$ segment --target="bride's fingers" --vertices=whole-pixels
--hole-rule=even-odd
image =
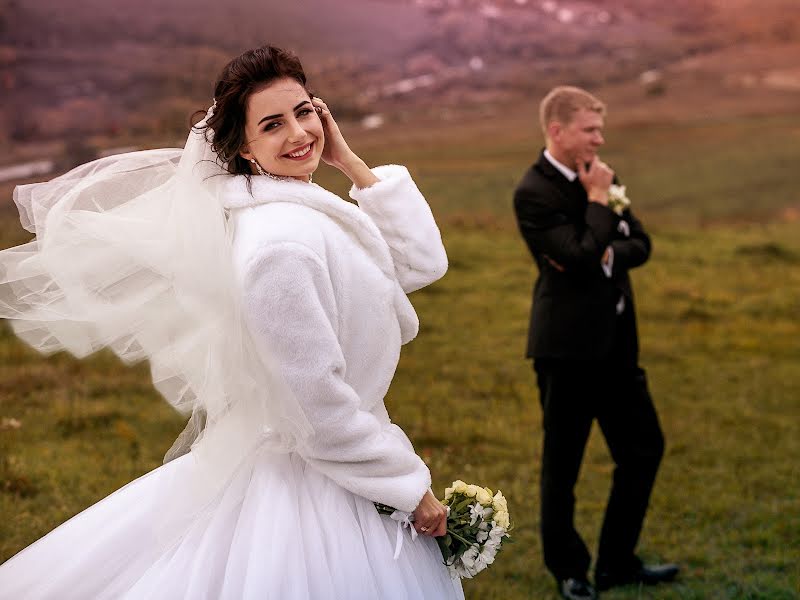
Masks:
[[[330,111],[326,103],[320,98],[316,96],[312,98],[312,104],[316,107],[314,108],[320,109],[325,112],[330,113]]]
[[[418,533],[434,537],[443,535],[446,533],[447,521],[447,516],[445,512],[444,514],[434,521],[424,523],[415,521],[414,526]]]
[[[431,536],[436,537],[442,536],[446,534],[447,530],[447,520],[446,516],[442,518],[437,526],[430,534]]]
[[[440,528],[440,523],[436,522],[431,522],[433,523],[419,524],[415,523],[414,525],[418,533],[423,535],[432,536],[436,535]]]
[[[314,108],[316,112],[323,124],[327,125],[331,119],[332,115],[331,116],[330,110],[323,106],[315,105]]]

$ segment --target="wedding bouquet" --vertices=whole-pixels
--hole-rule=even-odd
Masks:
[[[623,212],[630,207],[631,202],[626,195],[626,186],[616,185],[611,185],[608,192],[608,207],[621,216]]]
[[[452,577],[471,578],[494,562],[496,555],[512,527],[506,499],[500,491],[493,495],[491,489],[469,484],[457,479],[445,491],[445,497],[442,503],[448,508],[447,531],[445,535],[435,538]],[[389,515],[398,522],[398,543],[394,557],[399,555],[401,543],[400,533],[403,526],[410,527],[414,539],[416,531],[411,525],[411,515],[377,503],[376,507],[380,513]]]

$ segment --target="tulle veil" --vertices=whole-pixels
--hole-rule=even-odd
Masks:
[[[231,255],[232,226],[220,201],[222,183],[231,176],[219,163],[208,138],[214,133],[204,127],[214,109],[212,105],[203,121],[192,128],[184,148],[142,151],[106,157],[84,165],[50,181],[16,187],[14,195],[23,227],[36,235],[32,242],[0,252],[0,318],[8,319],[17,336],[45,355],[65,350],[80,358],[107,347],[127,363],[149,360],[154,385],[170,404],[189,417],[188,425],[165,457],[166,461],[190,451],[197,468],[189,496],[198,511],[216,493],[246,456],[258,446],[269,445],[277,452],[291,452],[311,434],[311,427],[268,353],[248,332],[241,315],[240,296]]]

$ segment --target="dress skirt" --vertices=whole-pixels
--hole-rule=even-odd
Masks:
[[[378,513],[371,502],[348,491],[307,465],[299,455],[259,451],[245,461],[209,503],[197,510],[183,508],[191,505],[192,481],[199,474],[192,452],[160,467],[134,481],[80,513],[0,566],[0,600],[74,599],[263,600],[441,600],[465,598],[459,581],[450,578],[435,540],[423,535],[413,540],[408,529],[403,529],[403,548],[394,560],[398,523]]]

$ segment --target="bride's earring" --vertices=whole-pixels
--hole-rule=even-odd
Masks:
[[[251,158],[250,161],[255,167],[259,175],[265,176],[267,174],[256,160],[255,158]]]

